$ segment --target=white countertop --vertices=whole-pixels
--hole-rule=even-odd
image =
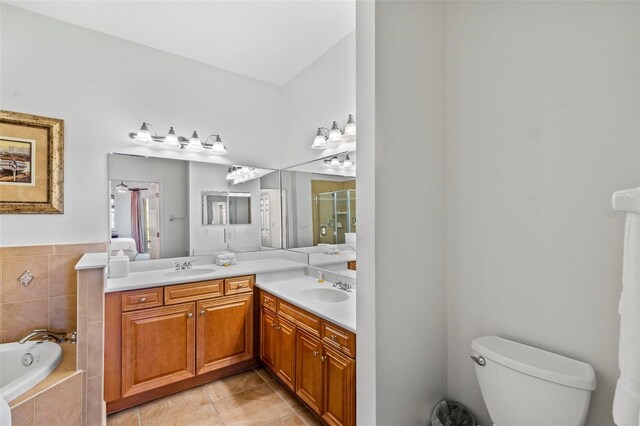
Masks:
[[[91,269],[106,268],[108,261],[108,255],[106,251],[102,253],[85,253],[78,262],[75,266],[76,271],[77,270]]]
[[[324,302],[318,300],[303,293],[306,290],[320,288],[333,289],[332,283],[326,281],[323,283],[318,283],[317,279],[302,274],[301,276],[287,279],[277,279],[271,282],[259,280],[256,284],[261,289],[310,312],[324,319],[334,323],[352,332],[356,333],[356,290],[346,293],[349,297],[346,301],[334,303]]]
[[[214,265],[214,264],[194,266],[192,271],[197,271],[203,269],[213,269],[213,272],[197,275],[171,276],[174,271],[171,269],[162,269],[131,273],[127,277],[119,278],[108,278],[105,292],[113,292],[192,282],[263,273],[276,272],[306,268],[308,264],[283,258],[270,258],[268,259],[238,261],[236,265],[226,267]]]
[[[309,254],[309,266],[319,266],[340,263],[345,263],[356,260],[356,251],[342,251],[338,254],[313,253]]]

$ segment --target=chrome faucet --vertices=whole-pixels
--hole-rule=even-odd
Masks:
[[[173,265],[175,270],[185,270],[192,269],[193,263],[197,261],[198,260],[189,260],[191,261],[186,261],[182,263],[178,262],[172,262]]]
[[[66,337],[66,332],[53,332],[46,329],[34,329],[31,333],[26,336],[19,341],[20,344],[23,344],[35,338],[40,337],[42,338],[42,341],[50,341],[52,340],[59,344],[60,344],[68,340]]]
[[[335,288],[338,288],[347,292],[351,292],[352,291],[352,287],[350,283],[346,283],[339,280],[337,282],[333,284],[334,289]]]

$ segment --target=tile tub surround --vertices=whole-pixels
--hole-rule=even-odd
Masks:
[[[74,244],[31,246],[0,247],[0,342],[5,343],[19,340],[35,328],[48,328],[53,330],[70,332],[76,329],[76,297],[77,293],[75,265],[84,253],[105,251],[106,243],[91,243],[87,244]],[[31,271],[36,278],[25,288],[17,279],[26,270]]]
[[[22,405],[22,403],[30,399],[48,389],[56,385],[70,376],[76,373],[76,346],[68,341],[61,345],[63,350],[63,357],[61,362],[53,372],[40,382],[26,392],[10,402],[10,406],[13,408]]]
[[[107,426],[174,425],[182,425],[186,424],[220,426],[243,425],[270,425],[311,426],[322,425],[321,421],[313,414],[291,393],[286,389],[264,368],[260,367],[193,388],[110,415],[107,419]]]
[[[71,426],[82,425],[81,409],[83,372],[75,372],[58,382],[12,408],[12,424],[18,426]]]

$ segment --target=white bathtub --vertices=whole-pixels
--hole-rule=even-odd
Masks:
[[[51,342],[27,342],[23,344],[15,343],[0,344],[0,394],[8,403],[33,387],[53,372],[60,363],[63,357],[61,345]]]

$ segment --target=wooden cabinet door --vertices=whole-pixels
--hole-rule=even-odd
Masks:
[[[237,295],[197,302],[197,339],[196,343],[197,353],[197,374],[201,374],[251,359],[253,355],[253,294],[241,294]]]
[[[122,397],[126,397],[195,376],[195,323],[193,302],[185,304],[147,309],[122,314]]]
[[[339,352],[325,345],[324,344],[323,349],[322,363],[323,365],[323,378],[324,386],[323,391],[322,418],[327,424],[332,425],[353,426],[355,423],[355,361],[345,356]]]
[[[277,341],[276,336],[277,338],[277,320],[276,315],[269,310],[264,308],[261,309],[260,328],[260,358],[265,365],[273,371],[276,369],[276,361],[277,353],[276,349]]]
[[[292,323],[278,316],[276,329],[277,333],[276,340],[276,374],[286,386],[295,392],[295,374],[296,330],[296,326]]]
[[[322,352],[322,344],[320,340],[298,329],[296,340],[296,354],[295,393],[300,398],[314,411],[320,415],[322,392],[322,364],[321,360]]]

